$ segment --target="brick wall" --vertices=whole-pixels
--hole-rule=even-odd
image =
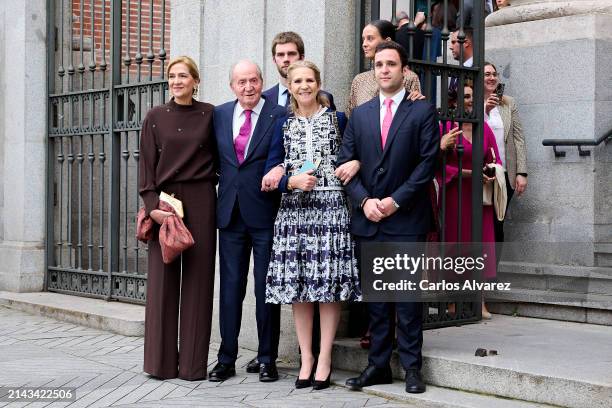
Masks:
[[[152,73],[154,79],[160,77],[162,70],[162,64],[158,57],[162,46],[162,17],[164,21],[164,48],[166,55],[166,63],[170,52],[170,0],[165,0],[165,9],[162,11],[162,0],[129,0],[129,13],[128,12],[128,0],[123,0],[122,9],[122,74],[124,81],[128,73],[123,61],[128,55],[128,15],[129,17],[129,56],[132,60],[129,70],[130,82],[135,81],[138,70],[135,58],[139,50],[143,57],[141,68],[142,80],[148,80],[150,72],[149,63],[145,60],[151,46],[150,41],[152,36],[152,49],[155,56]],[[72,26],[74,42],[73,49],[80,50],[80,35],[82,22],[84,50],[90,51],[93,39],[96,61],[99,65],[102,58],[102,49],[106,54],[106,61],[110,68],[110,0],[72,0],[72,7],[73,22]],[[103,45],[103,16],[105,19],[106,33]],[[92,2],[94,11],[93,22],[93,34],[92,29],[91,7]],[[153,4],[153,18],[151,31],[151,15],[150,11],[151,3]],[[88,66],[90,60],[86,59],[84,66]],[[84,17],[81,20],[81,5]],[[140,31],[138,28],[140,15]]]

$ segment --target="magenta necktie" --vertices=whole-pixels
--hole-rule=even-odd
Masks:
[[[242,164],[245,158],[246,148],[248,142],[251,134],[251,130],[252,126],[251,118],[252,110],[244,110],[245,120],[239,131],[239,133],[234,142],[235,150],[239,164]]]
[[[383,119],[381,131],[381,138],[382,148],[384,149],[389,131],[392,122],[393,116],[391,105],[393,101],[391,98],[385,98],[384,104],[386,107],[386,111],[385,115]]]

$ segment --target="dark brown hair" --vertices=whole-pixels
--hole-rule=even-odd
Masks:
[[[279,44],[284,44],[293,43],[296,45],[300,58],[304,57],[305,51],[304,43],[300,35],[296,33],[291,31],[283,32],[277,34],[274,38],[272,42],[272,55],[274,58],[275,54],[276,46]]]
[[[408,65],[408,57],[404,47],[397,43],[396,42],[387,40],[382,42],[378,44],[375,50],[375,54],[387,49],[391,49],[397,51],[399,55],[401,63],[401,67],[403,68]]]

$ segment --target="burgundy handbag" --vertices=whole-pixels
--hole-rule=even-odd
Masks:
[[[153,225],[154,221],[147,215],[144,207],[141,207],[138,212],[137,217],[136,236],[137,240],[147,244],[152,237]]]
[[[162,255],[162,259],[165,264],[171,263],[184,251],[192,247],[195,243],[193,237],[185,225],[182,219],[176,214],[174,209],[167,202],[159,200],[158,209],[172,213],[172,215],[165,218],[164,222],[160,225],[159,239]],[[137,239],[143,242],[147,242],[152,239],[153,231],[153,221],[150,216],[145,216],[145,209],[141,208],[138,213],[137,220],[137,231],[136,235]]]

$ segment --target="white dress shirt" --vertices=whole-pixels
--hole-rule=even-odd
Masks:
[[[505,155],[504,128],[504,126],[498,107],[494,107],[489,113],[488,117],[485,117],[487,123],[494,133],[498,149],[500,155],[499,159],[501,160],[504,170],[506,170]]]
[[[391,97],[392,101],[391,108],[393,116],[394,117],[400,103],[404,100],[406,95],[406,91],[403,86],[396,94]],[[386,107],[384,101],[388,98],[381,93],[379,93],[380,105],[380,129],[382,129],[383,122],[386,112]]]
[[[277,103],[282,106],[286,106],[287,98],[289,98],[289,93],[284,91],[288,91],[288,88],[284,86],[279,82],[278,87],[278,98]]]
[[[238,101],[234,108],[232,128],[233,134],[233,140],[235,141],[239,133],[240,129],[245,122],[246,116],[242,107]],[[249,146],[251,141],[251,137],[254,131],[257,124],[258,119],[265,102],[264,98],[260,98],[258,104],[252,109],[251,118],[251,134],[245,147],[245,158],[247,157]]]

